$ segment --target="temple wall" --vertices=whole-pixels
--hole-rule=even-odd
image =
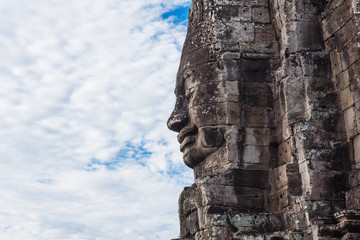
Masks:
[[[322,25],[324,30],[323,35],[327,52],[329,52],[332,69],[331,75],[339,98],[339,103],[341,107],[341,111],[345,121],[345,126],[346,140],[350,147],[351,167],[349,178],[350,190],[346,193],[347,205],[348,209],[360,209],[359,169],[360,157],[360,83],[360,40],[359,36],[360,30],[360,2],[355,0],[339,1],[334,0],[330,2],[325,11],[324,10]]]
[[[291,240],[360,239],[360,76],[360,19],[360,0],[354,0],[269,0],[193,0],[189,15],[189,27],[183,50],[176,86],[177,104],[168,122],[169,128],[178,132],[185,163],[194,170],[195,181],[193,185],[185,188],[179,199],[180,239],[199,240],[212,239]]]

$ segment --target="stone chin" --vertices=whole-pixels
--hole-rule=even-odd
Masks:
[[[210,155],[218,149],[220,147],[206,147],[194,148],[188,147],[190,148],[186,148],[183,152],[183,160],[186,165],[191,168],[193,168],[204,160]]]
[[[203,127],[197,130],[195,135],[189,135],[185,137],[180,136],[179,138],[181,143],[180,149],[183,153],[183,158],[184,162],[188,167],[193,168],[222,146],[225,144],[225,140],[224,136],[226,131],[224,127],[216,126],[218,127]],[[186,128],[185,130],[182,132],[186,132]]]

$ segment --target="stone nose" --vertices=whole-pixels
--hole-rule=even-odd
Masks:
[[[188,121],[188,117],[186,112],[182,111],[179,111],[176,109],[175,108],[168,120],[167,123],[168,128],[173,131],[178,132],[187,125]]]
[[[176,132],[180,132],[181,129],[187,125],[188,121],[187,102],[186,98],[182,93],[181,95],[177,95],[175,106],[175,107],[167,122],[167,125],[169,129]]]

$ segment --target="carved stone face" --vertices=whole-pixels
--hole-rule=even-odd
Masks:
[[[236,124],[239,118],[236,110],[238,104],[233,97],[238,95],[237,87],[238,81],[223,80],[231,78],[231,65],[237,63],[232,61],[212,62],[204,63],[200,65],[191,64],[190,60],[184,68],[181,64],[176,83],[175,95],[177,99],[175,107],[168,121],[168,128],[174,131],[179,132],[178,137],[185,164],[192,168],[218,149],[225,144],[225,136],[230,124]]]
[[[219,38],[223,38],[221,34],[217,34],[215,29],[217,26],[211,21],[212,17],[211,11],[212,1],[193,1],[190,11],[189,18],[189,26],[186,39],[184,45],[179,69],[176,84],[175,94],[177,99],[175,107],[168,121],[168,128],[176,132],[179,132],[178,137],[185,164],[192,168],[226,144],[225,138],[231,127],[239,123],[240,116],[239,97],[238,87],[240,75],[238,62],[230,57],[223,57],[226,51],[218,48],[217,42]],[[238,45],[236,42],[235,46],[237,49]]]
[[[205,158],[210,154],[215,151],[218,146],[214,146],[214,144],[209,143],[205,140],[210,139],[210,135],[217,135],[217,128],[207,126],[211,124],[207,118],[211,114],[215,114],[212,111],[213,106],[205,103],[203,98],[207,95],[205,87],[211,87],[208,85],[201,85],[202,79],[195,79],[195,77],[192,70],[189,69],[183,73],[179,73],[177,80],[175,93],[177,98],[175,107],[168,121],[168,126],[170,129],[179,133],[177,138],[180,144],[180,149],[183,153],[184,163],[190,167],[193,167]],[[218,138],[222,136],[214,136]]]

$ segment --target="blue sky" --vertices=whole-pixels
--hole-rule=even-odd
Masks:
[[[0,62],[0,105],[1,111],[0,126],[0,226],[0,239],[5,240],[135,240],[169,239],[177,237],[179,230],[177,211],[178,197],[183,187],[193,182],[192,171],[184,166],[175,134],[166,128],[166,121],[172,110],[175,99],[173,92],[182,44],[185,38],[189,0],[80,0],[74,1],[52,0],[2,0],[0,4],[0,48],[2,55]]]
[[[187,25],[188,15],[190,5],[186,5],[184,6],[178,7],[167,12],[161,15],[162,18],[170,21],[176,24],[180,24]]]

